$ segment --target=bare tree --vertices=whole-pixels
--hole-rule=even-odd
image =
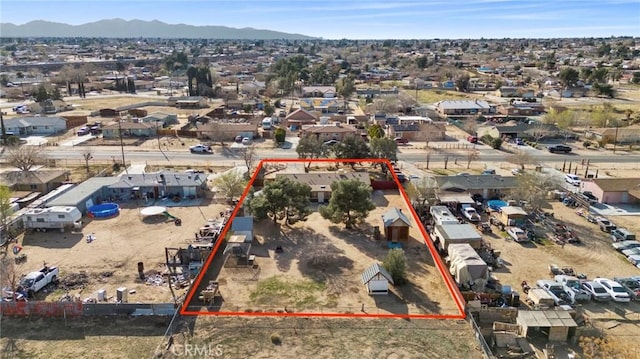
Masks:
[[[449,155],[445,155],[444,160],[444,169],[447,169],[449,160]]]
[[[480,156],[479,151],[475,149],[470,149],[467,154],[467,169],[469,169],[472,162],[475,161],[479,160]]]
[[[247,168],[247,176],[251,178],[251,171],[257,158],[256,150],[255,145],[251,145],[245,147],[242,152],[244,161]]]
[[[89,161],[93,159],[93,152],[92,148],[88,147],[81,152],[81,154],[85,162],[86,170],[87,175],[90,172]]]
[[[41,157],[41,148],[37,146],[23,145],[18,146],[12,146],[8,147],[8,157],[8,163],[22,171],[28,171],[38,164]]]
[[[0,258],[0,278],[1,282],[0,284],[1,288],[10,288],[13,297],[11,301],[16,301],[18,292],[16,293],[19,283],[20,275],[20,271],[17,266],[15,259],[7,256],[3,256],[5,257]]]
[[[557,178],[539,173],[535,172],[523,172],[517,176],[517,186],[510,191],[511,197],[525,201],[527,205],[530,209],[535,211],[541,209],[546,202],[547,195],[548,191],[552,190],[558,187],[559,185]]]
[[[530,136],[535,139],[535,146],[537,146],[538,142],[543,138],[551,134],[552,132],[549,127],[550,126],[542,122],[537,122],[533,127],[526,131],[526,133]]]
[[[537,162],[533,156],[527,151],[523,150],[518,150],[517,152],[510,156],[509,155],[508,161],[515,164],[519,166],[522,171],[524,171],[526,165],[534,164],[538,163]]]
[[[464,121],[462,126],[463,130],[470,134],[471,135],[475,135],[477,134],[478,124],[477,120],[474,118],[469,118]]]
[[[436,191],[437,185],[433,177],[425,177],[421,179],[416,181],[411,181],[407,189],[407,194],[411,200],[415,207],[420,212],[426,208],[427,203],[434,204],[436,199]]]

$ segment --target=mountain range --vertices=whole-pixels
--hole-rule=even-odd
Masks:
[[[114,19],[106,19],[79,25],[72,25],[41,20],[32,21],[21,25],[17,25],[10,23],[0,23],[0,37],[6,38],[11,37],[75,37],[98,38],[192,38],[222,39],[272,40],[277,39],[298,40],[315,39],[305,35],[250,28],[234,28],[222,26],[198,26],[182,24],[169,24],[156,20],[150,21]]]

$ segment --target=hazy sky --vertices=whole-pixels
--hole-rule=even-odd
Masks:
[[[239,28],[249,27],[295,33],[331,39],[347,38],[354,39],[387,39],[477,38],[532,37],[581,37],[640,36],[640,0],[518,0],[450,0],[446,1],[362,0],[326,0],[322,1],[300,0],[233,0],[152,0],[121,1],[117,0],[34,1],[24,0],[0,0],[0,21],[21,24],[33,20],[45,20],[76,24],[111,18],[158,20],[172,24],[181,23],[193,25],[219,25]]]

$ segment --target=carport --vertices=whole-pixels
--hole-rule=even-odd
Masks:
[[[449,203],[470,204],[475,204],[475,202],[469,193],[438,193],[437,196],[438,200],[443,203]]]
[[[549,341],[565,341],[576,332],[574,328],[578,326],[571,316],[570,312],[562,310],[552,310],[524,311],[520,310],[517,315],[516,323],[522,328],[522,335],[526,337],[530,334],[529,329],[533,329],[544,333]]]

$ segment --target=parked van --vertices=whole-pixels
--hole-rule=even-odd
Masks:
[[[273,126],[273,121],[271,117],[267,117],[262,120],[262,126],[263,130],[271,130],[271,129]]]

